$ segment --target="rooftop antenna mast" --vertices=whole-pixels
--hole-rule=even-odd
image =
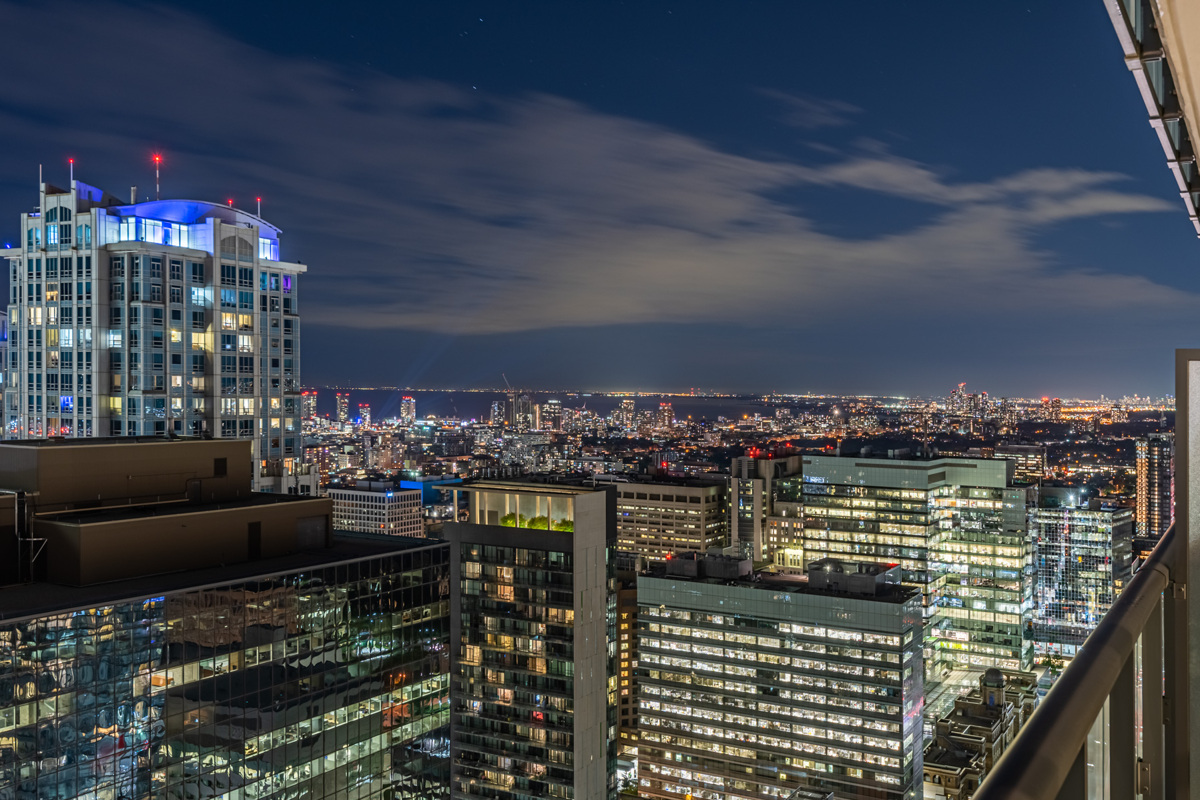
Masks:
[[[69,157],[70,173],[70,180],[74,183],[74,159]]]
[[[256,197],[257,205],[257,216],[261,218],[261,204],[262,200],[261,197]]]
[[[153,156],[153,160],[155,165],[156,183],[156,200],[160,200],[160,167],[162,158],[160,153],[155,153]]]

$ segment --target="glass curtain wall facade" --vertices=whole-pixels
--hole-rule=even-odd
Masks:
[[[984,669],[991,667],[1013,670],[1029,669],[1033,658],[1033,643],[1027,631],[1032,618],[1033,598],[1033,553],[1026,523],[1027,490],[948,486],[933,491],[932,498],[942,535],[932,555],[935,570],[945,576],[939,602],[941,619],[934,632],[942,660],[951,666]]]
[[[1029,525],[1035,541],[1035,608],[1031,635],[1038,656],[1073,657],[1131,578],[1133,518],[1133,509],[1095,510],[1071,508],[1046,508],[1029,511]]]
[[[788,591],[764,584],[740,585],[639,576],[639,796],[664,799],[744,800],[785,796],[811,781],[841,797],[914,798],[921,784],[923,668],[920,594],[906,587],[891,601]]]
[[[805,563],[829,557],[858,562],[886,562],[900,564],[904,583],[920,590],[925,598],[927,672],[932,683],[950,669],[1029,668],[1033,651],[1025,633],[1032,614],[1032,550],[1025,524],[1025,490],[1008,487],[1007,461],[992,459],[938,459],[927,461],[808,456],[804,457],[803,558]]]
[[[448,796],[449,708],[449,548],[437,545],[326,566],[264,576],[220,586],[172,592],[0,623],[0,796],[22,798],[231,798],[440,798]]]

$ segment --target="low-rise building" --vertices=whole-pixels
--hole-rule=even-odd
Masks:
[[[332,512],[333,528],[337,530],[407,536],[424,536],[424,528],[420,490],[399,488],[393,481],[358,481],[353,487],[331,488],[327,494],[333,503]]]
[[[936,723],[933,740],[924,751],[924,797],[950,800],[969,800],[981,782],[1015,738],[1038,704],[1038,677],[1035,673],[989,668],[980,677],[979,686],[956,699],[952,711]]]

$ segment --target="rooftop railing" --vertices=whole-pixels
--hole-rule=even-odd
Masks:
[[[1187,705],[1187,676],[1182,545],[1171,527],[1066,669],[974,795],[974,800],[1083,800],[1087,798],[1184,798],[1189,796],[1188,765],[1189,752],[1186,713],[1175,713]]]

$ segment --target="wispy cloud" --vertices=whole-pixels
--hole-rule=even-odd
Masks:
[[[1067,219],[1175,210],[1160,199],[1119,191],[1122,175],[1045,167],[982,182],[956,181],[935,167],[878,150],[850,149],[818,166],[726,152],[687,134],[547,95],[485,96],[467,89],[265,54],[175,10],[152,6],[134,9],[96,4],[55,11],[27,5],[1,6],[10,31],[54,30],[60,52],[84,52],[100,41],[108,53],[135,53],[139,65],[170,65],[170,69],[82,69],[67,60],[32,58],[19,41],[1,51],[0,125],[7,133],[0,163],[8,176],[29,170],[28,153],[84,148],[95,161],[126,161],[156,144],[169,150],[169,173],[218,198],[231,180],[268,196],[267,216],[285,226],[284,255],[312,264],[302,298],[308,322],[377,331],[400,330],[484,334],[580,326],[708,321],[751,323],[778,318],[822,321],[855,309],[911,307],[969,316],[972,306],[1000,314],[1019,308],[1098,310],[1119,306],[1129,313],[1181,310],[1196,298],[1138,276],[1099,271],[1065,271],[1036,242],[1048,226]],[[891,196],[931,207],[933,216],[908,230],[871,238],[836,237],[776,198],[780,190],[826,187]],[[762,91],[786,105],[792,124],[808,129],[846,124],[856,111],[851,105]],[[79,176],[93,178],[83,158]]]
[[[757,93],[779,103],[784,111],[782,119],[790,126],[803,130],[812,130],[829,127],[838,127],[851,124],[854,115],[861,113],[861,108],[844,101],[790,93],[770,88],[759,88]]]

